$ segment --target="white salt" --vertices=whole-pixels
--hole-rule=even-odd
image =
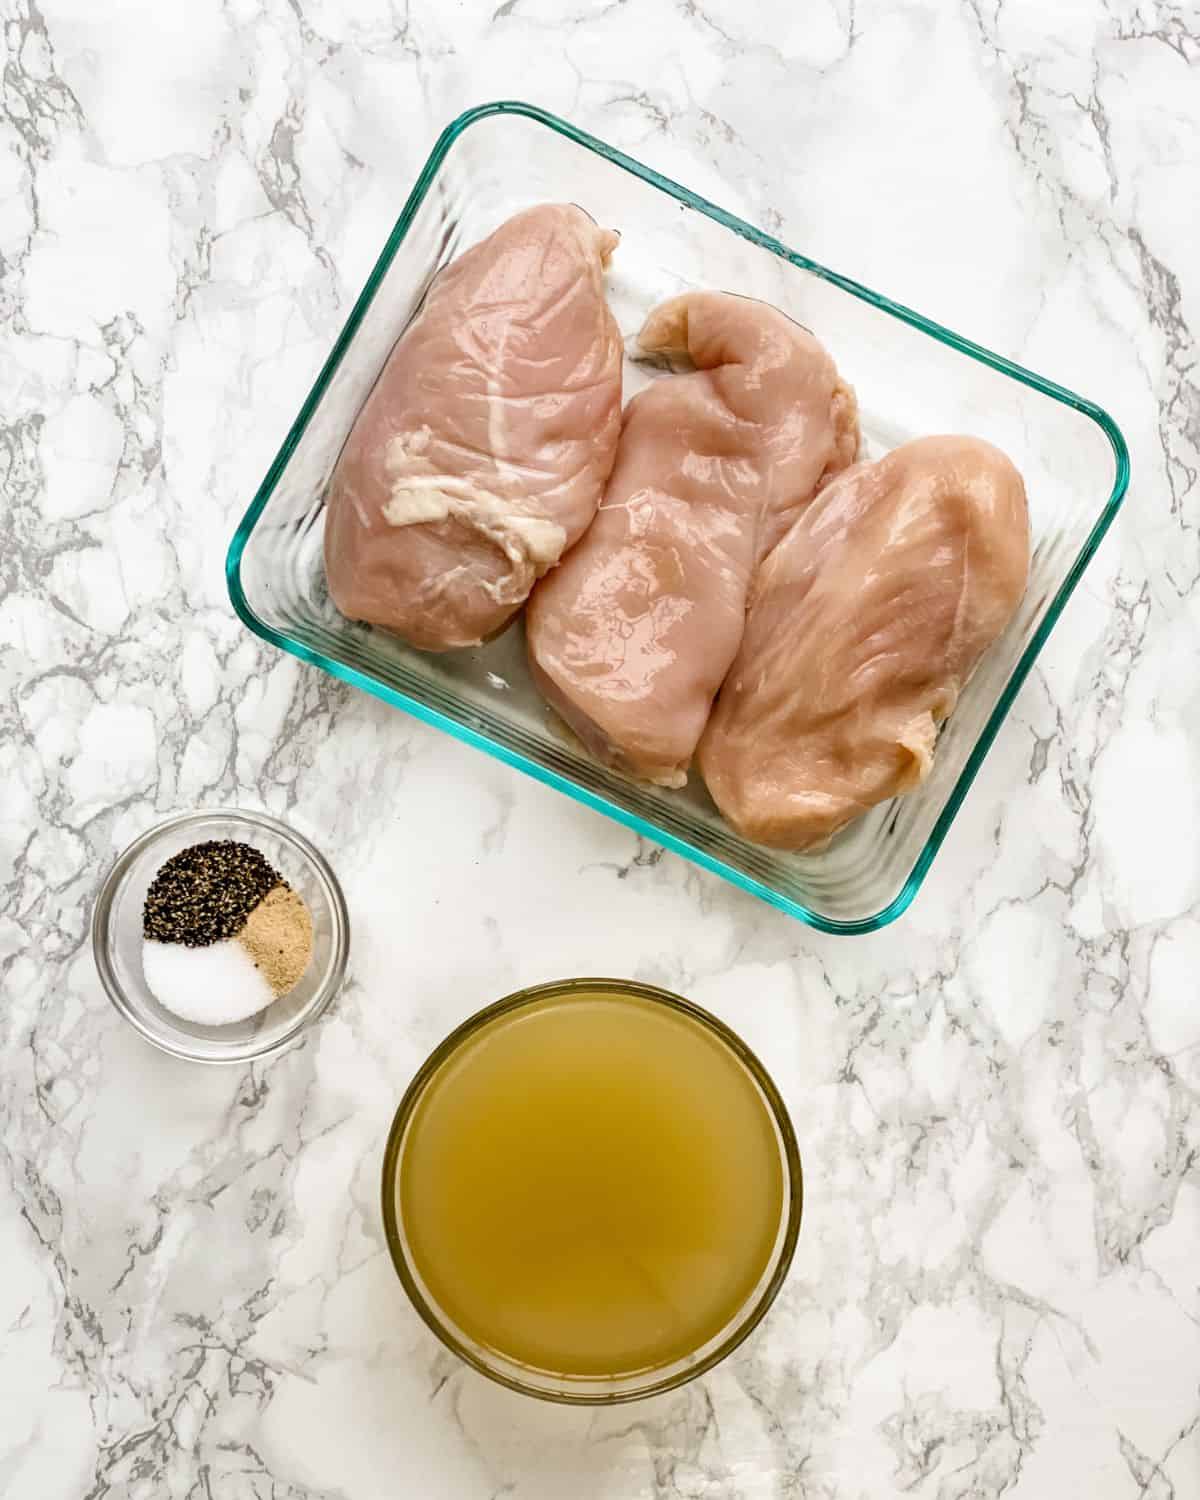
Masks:
[[[220,1026],[243,1020],[266,1008],[275,998],[274,992],[243,946],[233,938],[201,947],[147,940],[143,942],[143,973],[147,985],[159,1003],[179,1018],[199,1025]]]

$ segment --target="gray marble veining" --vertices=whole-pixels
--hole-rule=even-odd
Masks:
[[[187,6],[5,0],[0,216],[3,549],[0,557],[0,1491],[5,1497],[544,1500],[879,1500],[886,1496],[1192,1500],[1200,1491],[1200,553],[1195,515],[1200,426],[1194,330],[1200,319],[1200,12],[1154,0],[811,0],[191,0]],[[540,102],[776,231],[789,242],[1100,401],[1119,419],[1134,453],[1132,497],[1024,690],[922,894],[899,925],[866,940],[824,939],[534,784],[260,645],[232,617],[221,575],[227,538],[304,394],[439,128],[464,106],[504,95]],[[439,1036],[480,1003],[524,982],[592,970],[644,977],[686,992],[736,1025],[777,1074],[807,1163],[806,1223],[790,1283],[762,1331],[725,1366],[677,1395],[609,1413],[563,1412],[494,1389],[444,1355],[406,1305],[381,1245],[376,1183],[387,1120],[413,1067]],[[339,868],[356,921],[351,983],[317,1033],[273,1061],[238,1072],[203,1070],[157,1055],[122,1025],[101,994],[86,939],[90,903],[103,866],[156,816],[182,806],[263,805],[316,838]]]

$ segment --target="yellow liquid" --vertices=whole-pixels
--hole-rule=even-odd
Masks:
[[[662,1002],[621,994],[577,993],[536,1000],[481,1026],[445,1061],[424,1089],[406,1133],[399,1171],[398,1210],[415,1268],[436,1306],[471,1339],[525,1366],[567,1377],[612,1377],[657,1369],[692,1353],[724,1330],[749,1301],[772,1259],[784,1212],[785,1168],[774,1118],[752,1075],[723,1041],[698,1021]]]

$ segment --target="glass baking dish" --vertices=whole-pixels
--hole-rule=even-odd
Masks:
[[[1128,454],[1121,434],[1105,411],[789,249],[775,239],[569,124],[528,104],[501,101],[463,113],[440,136],[342,332],[231,543],[226,564],[230,597],[240,617],[255,633],[580,800],[820,929],[844,934],[874,930],[897,918],[914,896],[1029,668],[1105,532],[1128,486]],[[1023,471],[1029,493],[1034,546],[1030,585],[1015,620],[982,661],[941,735],[932,774],[917,791],[871,810],[820,852],[780,854],[742,840],[721,821],[697,776],[679,792],[637,784],[589,759],[538,696],[525,667],[520,621],[484,648],[441,655],[422,654],[377,629],[346,621],[327,598],[322,562],[323,495],[339,451],[394,342],[410,321],[437,270],[520,208],[541,201],[573,201],[623,236],[610,272],[610,297],[623,332],[633,334],[652,304],[690,286],[734,291],[771,302],[824,340],[859,397],[866,456],[875,457],[913,436],[943,432],[974,433],[1002,447]],[[649,377],[627,359],[627,396]]]

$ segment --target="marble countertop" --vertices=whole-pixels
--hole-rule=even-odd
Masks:
[[[12,1500],[190,1497],[225,1500],[716,1500],[874,1500],[894,1496],[1192,1500],[1200,1491],[1200,551],[1195,517],[1200,415],[1193,332],[1200,317],[1200,19],[1193,8],[1144,0],[810,0],[191,0],[187,6],[8,0],[0,144],[4,545],[0,563],[0,1493]],[[1098,400],[1121,422],[1134,456],[1132,496],[1017,703],[923,891],[901,923],[868,939],[824,938],[533,783],[259,644],[234,619],[222,583],[225,546],[441,126],[465,106],[502,95],[541,103],[720,200],[730,195],[788,242]],[[524,982],[585,971],[632,975],[683,991],[733,1023],[768,1061],[790,1103],[807,1168],[806,1220],[789,1285],[760,1333],[718,1371],[672,1396],[609,1412],[561,1411],[496,1389],[442,1352],[405,1303],[382,1244],[376,1186],[386,1124],[416,1062],[463,1015]],[[266,807],[317,839],[341,873],[356,923],[351,982],[316,1032],[264,1066],[210,1071],[158,1055],[121,1022],[100,991],[86,931],[98,876],[119,848],[168,810],[230,803]]]

